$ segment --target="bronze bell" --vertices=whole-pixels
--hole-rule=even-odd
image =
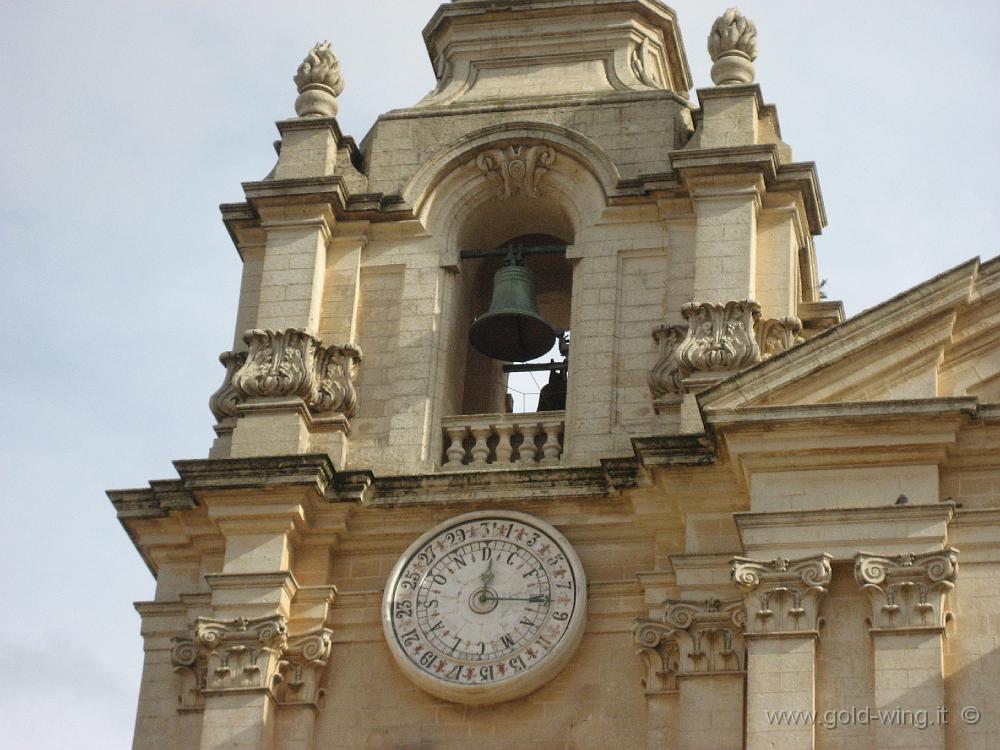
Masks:
[[[504,266],[494,274],[493,294],[489,310],[473,322],[469,335],[470,344],[479,352],[490,358],[511,362],[521,362],[537,358],[549,352],[555,342],[556,336],[554,329],[540,316],[535,297],[534,277],[532,271],[522,265],[523,261],[516,252],[512,251],[508,255]]]

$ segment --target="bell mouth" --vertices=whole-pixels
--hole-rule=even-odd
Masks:
[[[555,343],[556,337],[555,331],[541,316],[520,310],[501,310],[490,312],[476,319],[470,330],[469,337],[470,344],[482,354],[488,357],[509,362],[522,362],[538,358],[548,353]]]

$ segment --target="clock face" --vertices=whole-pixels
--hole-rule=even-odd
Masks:
[[[586,583],[582,566],[566,539],[547,523],[522,513],[486,511],[456,516],[422,536],[405,552],[392,570],[383,601],[383,628],[392,653],[405,674],[428,692],[451,701],[478,704],[507,700],[524,695],[551,679],[569,660],[579,643],[585,626]]]

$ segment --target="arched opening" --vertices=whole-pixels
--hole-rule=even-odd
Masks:
[[[492,300],[494,275],[504,265],[506,252],[512,248],[519,248],[524,255],[524,265],[533,272],[536,304],[541,317],[556,330],[557,339],[550,351],[527,363],[512,364],[485,356],[471,346],[467,346],[462,406],[462,414],[511,413],[527,413],[539,411],[557,411],[565,408],[567,343],[570,335],[572,288],[572,269],[564,251],[568,241],[562,237],[546,233],[529,233],[516,236],[493,247],[466,250],[462,262],[470,277],[469,300],[466,317],[469,322],[486,313]],[[467,256],[479,253],[493,255],[481,258]]]

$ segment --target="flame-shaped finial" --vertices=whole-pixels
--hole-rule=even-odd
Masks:
[[[756,59],[758,48],[757,29],[752,20],[744,16],[738,8],[729,8],[714,23],[708,38],[708,50],[714,63],[711,72],[713,82],[718,86],[752,83],[756,74],[752,62]]]
[[[299,67],[294,78],[299,94],[295,102],[295,109],[299,117],[334,117],[338,110],[337,97],[342,93],[345,84],[341,75],[339,61],[332,51],[330,43],[326,41],[315,45]]]

